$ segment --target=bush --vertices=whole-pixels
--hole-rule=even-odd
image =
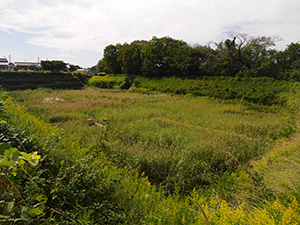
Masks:
[[[119,88],[122,89],[128,89],[131,87],[132,83],[130,78],[126,75],[114,75],[116,76],[110,75],[107,75],[103,76],[95,76],[89,79],[88,84],[89,86],[107,89]]]

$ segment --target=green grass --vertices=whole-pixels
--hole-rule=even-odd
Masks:
[[[12,96],[18,101],[27,106],[29,110],[37,116],[62,128],[65,134],[72,137],[83,145],[99,147],[120,167],[139,168],[139,172],[144,172],[152,184],[163,185],[166,191],[173,192],[176,186],[182,194],[188,194],[194,187],[203,189],[218,181],[225,172],[235,172],[239,167],[247,165],[250,161],[258,158],[272,147],[274,140],[288,136],[295,130],[291,115],[282,108],[275,113],[267,113],[250,110],[244,105],[222,103],[205,98],[187,98],[160,94],[152,95],[146,95],[115,90],[104,90],[88,88],[84,90],[41,90],[17,92],[11,92]],[[91,119],[100,125],[92,125],[86,120]]]

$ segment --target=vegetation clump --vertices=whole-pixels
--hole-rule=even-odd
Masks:
[[[110,75],[107,75],[103,76],[94,76],[91,78],[90,78],[88,82],[89,86],[101,88],[108,88],[113,89],[111,88],[129,89],[131,86],[132,85],[131,80],[127,75],[116,75],[114,76]]]

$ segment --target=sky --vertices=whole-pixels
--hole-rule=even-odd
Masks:
[[[0,57],[11,57],[12,62],[21,61],[34,62],[38,60],[60,60],[87,68],[95,65],[103,56],[103,50],[107,45],[121,43],[130,43],[135,40],[151,40],[153,36],[160,37],[167,36],[184,41],[192,45],[196,44],[205,45],[211,42],[219,42],[229,37],[227,33],[238,33],[247,34],[254,37],[263,36],[278,36],[282,39],[276,43],[276,49],[283,50],[292,42],[300,42],[300,0],[179,0],[4,0],[0,0]]]

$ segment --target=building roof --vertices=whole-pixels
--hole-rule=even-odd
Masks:
[[[0,58],[0,63],[4,63],[8,64],[8,60],[5,58]]]
[[[15,62],[15,65],[18,66],[31,66],[29,65],[41,66],[41,64],[37,62]]]
[[[0,66],[2,67],[5,66],[3,67],[8,67],[8,60],[5,58],[0,58]]]

